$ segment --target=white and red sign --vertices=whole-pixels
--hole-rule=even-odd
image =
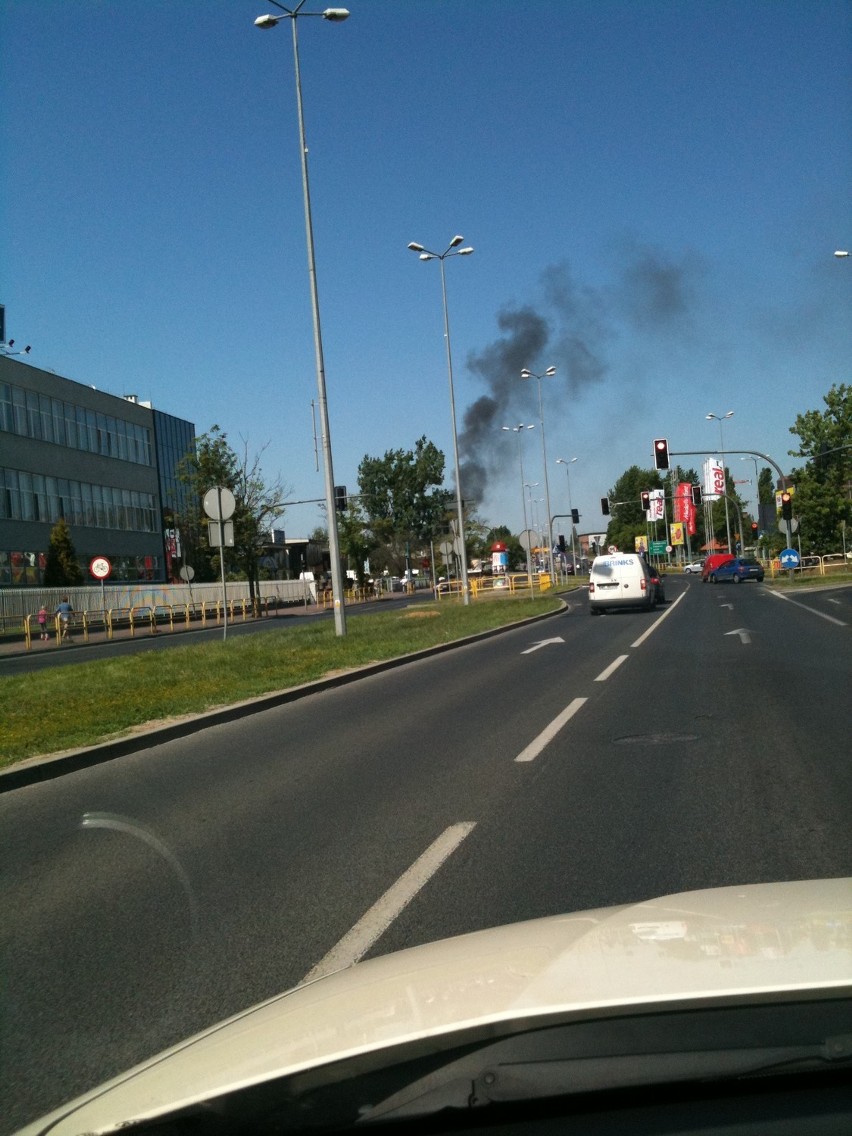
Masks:
[[[704,481],[704,497],[713,501],[717,500],[726,493],[725,471],[723,462],[716,458],[707,458],[704,463],[703,469]]]
[[[692,483],[682,482],[677,485],[674,503],[674,521],[684,524],[689,535],[696,535],[697,530],[696,521],[696,510],[692,500]]]
[[[650,490],[650,508],[648,511],[648,519],[651,521],[663,520],[665,516],[665,491],[661,489]]]
[[[94,578],[101,580],[108,578],[111,573],[111,563],[106,557],[99,556],[92,559],[89,566],[89,571]]]

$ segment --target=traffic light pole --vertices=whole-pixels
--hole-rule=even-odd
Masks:
[[[778,465],[770,456],[758,451],[748,451],[726,450],[726,453],[743,454],[760,458],[768,463],[774,468],[783,487],[786,487],[787,478]],[[706,456],[707,450],[700,451],[670,451],[670,456]],[[792,522],[788,517],[785,522],[788,549],[793,547]],[[790,573],[792,578],[793,571],[791,568]]]

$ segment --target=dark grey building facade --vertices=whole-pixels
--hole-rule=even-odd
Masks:
[[[96,556],[106,557],[112,564],[111,581],[165,581],[171,578],[171,558],[178,553],[171,514],[180,510],[183,490],[175,475],[179,460],[194,449],[195,424],[159,411],[131,396],[113,395],[0,355],[0,587],[41,586],[51,529],[61,517],[67,522],[76,552],[88,579],[88,563]]]

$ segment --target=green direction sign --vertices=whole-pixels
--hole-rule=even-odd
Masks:
[[[666,540],[652,540],[650,542],[649,549],[650,555],[661,556],[666,554],[667,548]]]

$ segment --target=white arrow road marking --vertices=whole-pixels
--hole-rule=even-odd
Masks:
[[[540,641],[529,648],[521,652],[523,655],[528,654],[533,652],[544,646],[551,644],[564,643],[564,639],[560,637],[556,637]]]
[[[749,630],[742,628],[725,633],[726,636],[735,635],[739,635],[742,643],[747,644],[751,642],[751,638]]]
[[[731,603],[725,603],[720,605],[720,607],[727,608],[731,610],[733,610],[733,604]]]

